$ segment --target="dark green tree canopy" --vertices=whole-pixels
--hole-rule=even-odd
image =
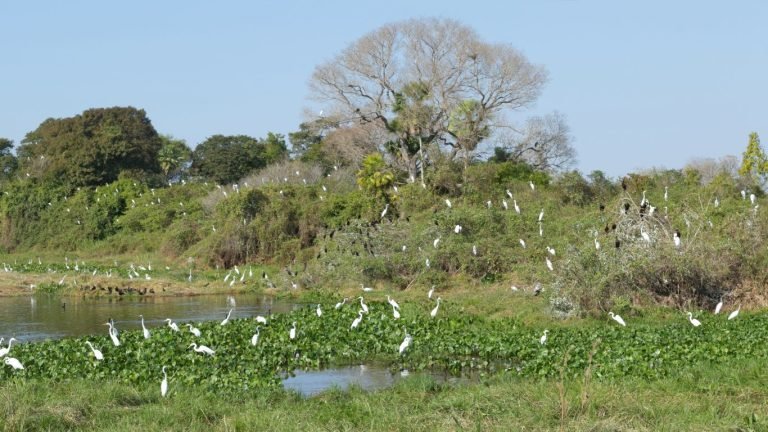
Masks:
[[[12,153],[13,141],[5,138],[0,138],[0,177],[4,180],[10,179],[16,170],[18,165],[17,157]]]
[[[198,145],[192,153],[192,174],[208,178],[219,183],[233,183],[253,170],[284,159],[288,156],[288,153],[284,137],[280,134],[276,134],[269,132],[267,138],[261,140],[245,135],[228,136],[220,135],[214,135]]]
[[[75,186],[87,186],[104,184],[116,180],[121,172],[148,173],[160,173],[157,155],[163,143],[144,111],[132,107],[92,108],[72,118],[47,119],[35,130],[27,134],[18,150],[19,161],[23,170],[45,180]]]

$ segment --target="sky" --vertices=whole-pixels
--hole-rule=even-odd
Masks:
[[[308,83],[315,66],[329,60],[361,36],[384,24],[419,17],[451,18],[471,27],[487,42],[509,44],[549,71],[549,80],[537,103],[514,118],[558,112],[566,116],[578,155],[577,168],[586,174],[598,168],[613,177],[648,168],[680,168],[693,159],[742,154],[751,131],[768,135],[768,1],[620,1],[556,0],[500,1],[392,0],[384,2],[346,1],[211,1],[183,0],[109,2],[96,0],[2,1],[0,5],[0,136],[19,142],[45,119],[70,117],[94,107],[129,106],[144,109],[158,132],[183,139],[192,147],[214,134],[264,136],[270,131],[286,134],[297,129],[310,105]]]

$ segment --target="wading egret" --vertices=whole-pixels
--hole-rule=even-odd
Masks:
[[[357,327],[360,323],[362,319],[364,312],[365,311],[361,310],[358,313],[358,317],[354,319],[351,325],[352,330],[353,329]]]
[[[548,256],[544,259],[546,260],[546,264],[547,268],[551,271],[553,271],[553,266],[551,261]]]
[[[450,200],[448,199],[446,199],[445,202],[448,208],[452,208],[452,204]]]
[[[161,396],[164,397],[167,395],[168,387],[167,375],[165,370],[167,366],[163,366],[162,369],[163,376],[163,380],[161,382]]]
[[[398,303],[395,300],[391,299],[389,295],[387,295],[387,300],[390,305],[397,309],[400,309],[400,307]]]
[[[513,205],[515,210],[517,214],[520,214],[521,212],[521,210],[519,206],[516,201],[517,200],[513,200]]]
[[[144,323],[144,319],[143,315],[140,315],[142,328],[143,336],[145,339],[149,339],[150,337],[150,331],[146,328]]]
[[[365,292],[372,292],[374,289],[371,287],[365,287],[364,284],[361,284],[361,290]]]
[[[17,342],[17,340],[13,337],[11,337],[8,342],[8,344],[6,348],[0,348],[0,359],[8,354],[9,354],[12,344],[12,342]]]
[[[437,248],[439,243],[441,239],[439,237],[437,238],[433,241],[433,247],[436,248]]]
[[[430,315],[433,319],[436,316],[440,305],[441,297],[438,297],[436,306],[432,310],[430,313]]]
[[[547,337],[548,331],[549,330],[545,329],[543,334],[539,340],[541,345],[545,345],[547,341]]]
[[[259,343],[258,342],[260,335],[260,328],[261,327],[257,326],[254,334],[251,339],[251,343],[254,347],[255,346]]]
[[[215,353],[215,351],[208,347],[204,345],[199,345],[199,346],[195,343],[193,342],[188,346],[193,347],[193,350],[199,353],[206,354],[212,357]]]
[[[535,190],[535,186],[533,182],[531,181],[529,181],[529,185],[531,189],[531,190]]]
[[[538,217],[538,222],[542,222],[543,221],[544,213],[544,209],[542,209]]]
[[[294,321],[292,327],[289,332],[289,338],[292,340],[296,338],[296,326],[297,322]]]
[[[90,347],[96,360],[100,361],[104,359],[102,352],[94,347],[92,343],[89,341],[84,342]]]
[[[431,299],[435,290],[435,285],[432,285],[431,289],[428,292],[428,298]]]
[[[322,315],[322,311],[321,306],[319,303],[316,308],[316,315],[319,317],[323,316]]]
[[[169,318],[165,319],[172,331],[177,332],[179,331],[179,328],[176,323],[175,323]]]
[[[596,237],[594,240],[595,248],[596,250],[600,250],[601,246],[599,241],[598,241]]]
[[[393,306],[393,315],[394,319],[399,319],[401,315],[400,314],[398,310],[398,309]]]
[[[610,317],[615,321],[621,325],[624,326],[626,326],[626,324],[622,317],[613,313],[614,312],[609,312]]]
[[[7,357],[3,360],[6,365],[10,365],[14,369],[18,370],[22,370],[25,368],[24,367],[17,358]]]
[[[345,304],[348,299],[349,298],[344,298],[342,302],[337,302],[334,308],[338,310],[339,309]]]
[[[220,324],[222,326],[227,325],[229,322],[230,317],[232,313],[233,309],[230,309],[226,317]]]
[[[687,315],[690,322],[694,327],[697,327],[701,325],[701,322],[698,320],[692,317],[692,313],[688,311]]]
[[[267,322],[266,318],[260,315],[255,318],[256,321],[262,324],[267,324]]]
[[[526,248],[526,243],[523,239],[519,239],[519,242],[523,248]]]
[[[740,306],[739,304],[738,308],[729,314],[728,319],[729,320],[735,319],[738,315],[740,311]]]
[[[383,219],[387,213],[388,211],[389,205],[388,202],[385,206],[385,207],[381,213],[380,218]]]
[[[477,256],[477,247],[478,246],[474,245],[473,244],[472,251],[473,256]]]
[[[681,239],[679,230],[675,230],[673,237],[673,239],[675,247],[679,248],[681,244]]]
[[[195,327],[191,324],[187,323],[186,325],[188,326],[189,330],[194,336],[199,337],[201,336],[201,331],[197,328]]]
[[[362,296],[359,297],[359,298],[362,310],[366,313],[370,312],[369,311],[368,306],[364,303],[363,299],[364,300]]]
[[[722,296],[720,300],[717,304],[714,311],[714,314],[719,314],[719,313],[721,310],[723,305],[723,301]]]
[[[510,190],[508,188],[506,191],[507,196],[511,199],[513,199],[513,196]]]

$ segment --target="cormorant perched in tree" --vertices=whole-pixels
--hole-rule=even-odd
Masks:
[[[628,211],[630,207],[630,204],[625,202],[624,207],[625,212],[629,212]]]
[[[615,246],[617,249],[620,248],[621,243],[620,240],[617,239],[615,242]]]
[[[627,189],[626,179],[622,179],[622,184],[621,182],[622,188],[625,192]]]

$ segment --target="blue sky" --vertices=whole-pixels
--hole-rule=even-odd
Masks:
[[[601,169],[613,176],[649,167],[679,168],[693,158],[740,155],[752,130],[768,137],[768,1],[585,1],[580,0],[480,1],[294,1],[272,2],[236,1],[27,1],[0,3],[0,59],[0,135],[18,142],[48,117],[70,117],[92,107],[131,106],[145,109],[158,132],[185,139],[192,147],[212,134],[245,134],[261,138],[269,131],[287,134],[301,123],[304,108],[309,106],[307,81],[316,65],[331,58],[357,38],[383,24],[404,19],[431,16],[453,18],[473,28],[488,42],[509,43],[526,54],[532,62],[546,66],[551,76],[538,103],[523,115],[543,114],[556,110],[567,115],[582,172]]]

